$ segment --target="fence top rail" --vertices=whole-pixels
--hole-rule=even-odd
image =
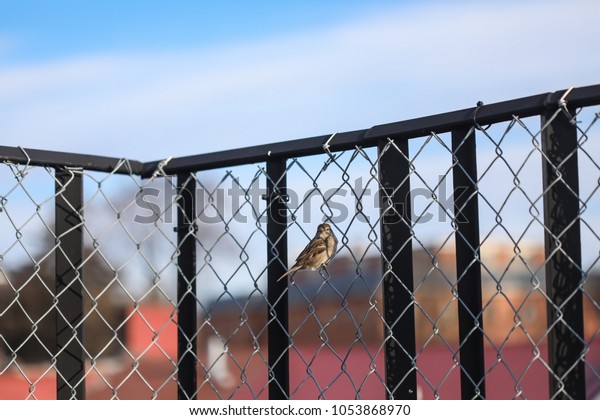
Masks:
[[[59,168],[77,168],[102,172],[111,172],[123,174],[142,174],[143,163],[134,160],[122,159],[110,157],[63,152],[33,149],[18,147],[0,146],[0,161],[35,166],[41,166]]]
[[[166,166],[163,161],[141,162],[116,158],[12,147],[0,146],[0,160],[39,166],[62,167],[79,167],[89,170],[141,175],[148,178],[161,166],[161,174],[170,175],[247,164],[264,162],[271,158],[293,158],[323,153],[326,149],[332,152],[352,149],[356,147],[371,147],[376,145],[378,141],[389,137],[409,139],[428,135],[433,132],[444,133],[465,125],[472,125],[476,119],[477,123],[484,125],[507,121],[516,116],[524,118],[542,114],[549,106],[556,106],[563,99],[571,109],[600,104],[600,84],[573,89],[541,94],[429,116],[375,126],[367,129],[325,135],[189,156],[171,159]]]
[[[486,125],[510,120],[515,115],[524,118],[542,114],[548,106],[557,105],[562,97],[572,109],[600,104],[600,85],[583,87],[526,97],[429,116],[375,126],[369,129],[338,133],[332,138],[331,134],[296,140],[293,140],[184,157],[174,159],[164,169],[167,174],[183,173],[237,165],[262,162],[275,157],[290,158],[306,156],[323,153],[325,143],[331,152],[353,149],[357,146],[366,147],[375,146],[379,140],[391,137],[408,139],[428,135],[432,132],[443,133],[464,125],[473,125],[475,115],[479,124]],[[160,162],[149,162],[144,164],[143,175],[150,176]],[[567,97],[563,97],[568,92]]]

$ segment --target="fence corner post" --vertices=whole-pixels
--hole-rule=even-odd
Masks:
[[[579,195],[577,127],[567,113],[574,115],[573,109],[563,110],[555,106],[549,108],[542,116],[542,146],[544,223],[545,249],[546,261],[545,268],[547,301],[548,343],[548,354],[550,369],[549,378],[551,399],[586,399],[585,372],[582,356],[584,351],[583,298],[580,286],[584,275],[581,264],[580,200]]]
[[[453,171],[453,186],[456,253],[456,266],[458,302],[461,378],[461,399],[486,399],[482,304],[482,286],[480,246],[477,161],[476,148],[476,136],[473,128],[466,126],[452,131]]]
[[[401,139],[395,142],[383,140],[378,143],[378,151],[381,211],[381,239],[383,274],[383,299],[384,313],[386,398],[400,400],[417,399],[416,354],[416,341],[413,266],[410,184],[410,165],[407,139]]]
[[[85,364],[83,334],[83,282],[81,266],[83,259],[83,184],[81,170],[62,168],[55,171],[55,229],[58,246],[55,252],[56,334],[56,342],[57,400],[86,399],[85,378]]]
[[[287,208],[284,198],[286,191],[286,158],[272,158],[267,161],[267,253],[268,267],[267,271],[268,287],[268,338],[269,398],[278,400],[289,399],[289,353],[288,306],[287,279],[277,280],[287,271]]]
[[[178,317],[177,344],[178,400],[189,400],[196,399],[197,391],[197,313],[196,282],[196,202],[196,180],[192,173],[177,174],[177,227],[178,261],[177,289]]]

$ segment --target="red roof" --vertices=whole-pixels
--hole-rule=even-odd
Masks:
[[[87,397],[91,399],[111,398],[115,396],[122,399],[175,399],[177,391],[175,366],[177,343],[177,328],[172,307],[143,306],[126,323],[126,347],[138,363],[128,356],[98,362],[97,371],[91,370],[86,379]],[[362,399],[384,399],[384,368],[383,351],[375,346],[364,347],[360,343],[351,348],[335,348],[336,355],[331,349],[314,344],[290,349],[290,387],[294,399],[354,399],[358,389]],[[507,399],[515,397],[517,387],[522,389],[522,397],[529,399],[548,399],[548,372],[541,359],[547,360],[547,349],[542,346],[540,358],[534,360],[533,347],[522,344],[503,348],[501,361],[492,347],[485,349],[487,397],[491,399]],[[210,383],[204,382],[205,372],[200,365],[198,371],[199,399],[225,398],[246,399],[268,397],[267,383],[266,348],[258,353],[249,347],[230,349],[222,358],[220,379],[213,375]],[[435,398],[434,391],[443,399],[460,399],[460,369],[453,361],[451,352],[443,346],[428,346],[417,357],[419,396],[425,399]],[[32,389],[36,399],[55,399],[55,371],[47,365],[21,365],[30,381],[36,383]],[[30,395],[30,384],[14,365],[0,376],[0,399],[24,399]],[[597,376],[591,374],[589,365],[600,371],[600,343],[596,339],[586,357],[589,392],[598,392],[600,385]],[[206,348],[199,350],[199,361],[208,365]]]

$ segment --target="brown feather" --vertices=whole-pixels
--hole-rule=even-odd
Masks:
[[[318,226],[317,232],[313,239],[309,242],[297,258],[295,264],[276,281],[278,281],[290,274],[302,269],[311,270],[316,270],[327,264],[333,257],[337,248],[337,240],[328,224],[322,224]]]

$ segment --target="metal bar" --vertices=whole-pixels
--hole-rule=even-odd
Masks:
[[[227,166],[265,162],[269,156],[290,158],[313,155],[322,153],[322,145],[329,139],[330,135],[314,137],[268,144],[219,152],[176,158],[162,169],[167,175],[211,169]],[[426,135],[433,131],[439,133],[447,132],[470,123],[478,107],[474,107],[456,111],[403,121],[380,125],[367,129],[337,134],[329,146],[331,151],[349,150],[357,146],[366,147],[375,146],[378,141],[388,137],[411,138]],[[37,166],[64,167],[79,167],[94,171],[151,176],[162,161],[141,162],[134,160],[127,160],[124,164],[122,159],[109,157],[13,147],[0,146],[0,160]],[[548,98],[562,95],[562,91],[531,96],[482,106],[477,112],[477,119],[480,124],[491,124],[511,120],[515,114],[522,118],[538,115],[544,112]],[[569,95],[569,104],[575,108],[600,104],[600,84],[572,89]]]
[[[268,156],[292,158],[323,153],[323,145],[331,136],[331,134],[303,139],[281,142],[206,154],[173,159],[164,170],[168,174],[183,170],[203,170],[232,165],[247,164],[265,161]],[[330,143],[330,151],[337,151],[353,149],[357,146],[368,147],[376,146],[378,141],[389,137],[396,138],[409,138],[427,135],[433,131],[441,133],[466,124],[472,122],[477,107],[458,111],[376,126],[369,129],[336,134]],[[546,93],[539,95],[480,107],[477,113],[478,122],[485,123],[497,122],[511,119],[514,114],[524,117],[539,114],[544,107],[545,102],[550,94]],[[144,175],[149,176],[153,173],[159,162],[145,163]]]
[[[377,145],[378,141],[388,138],[411,138],[429,135],[432,131],[438,133],[449,132],[460,127],[471,124],[477,110],[477,122],[483,125],[512,120],[514,115],[524,118],[539,115],[544,112],[548,98],[563,92],[547,93],[476,107],[430,116],[375,126],[369,129],[339,133],[330,141],[330,151],[353,150],[357,145],[361,147],[372,147]],[[322,146],[332,135],[327,135],[261,145],[173,159],[164,169],[166,174],[172,174],[183,171],[196,171],[234,165],[249,164],[266,161],[268,157],[280,157],[291,158],[319,154],[323,152]],[[572,89],[569,95],[569,103],[575,106],[587,106],[600,104],[600,85]],[[144,163],[141,176],[152,176],[160,161]]]
[[[461,399],[485,399],[485,378],[483,336],[482,300],[478,199],[475,133],[466,126],[452,131],[453,168],[455,227],[457,287],[458,295],[459,332],[461,377]]]
[[[196,399],[197,391],[197,318],[196,278],[196,233],[197,229],[196,220],[196,196],[196,181],[192,173],[177,174],[177,219],[178,267],[177,286],[178,318],[177,350],[178,356],[178,399],[183,400]]]
[[[269,375],[269,398],[274,400],[289,399],[289,361],[288,296],[288,279],[277,280],[287,271],[287,230],[286,181],[286,159],[276,159],[267,160],[267,179],[268,219],[267,223],[268,297],[268,353]]]
[[[542,133],[544,204],[545,243],[546,263],[545,269],[546,283],[546,292],[550,300],[547,305],[548,339],[548,354],[550,368],[550,399],[586,399],[583,355],[584,349],[583,309],[581,285],[584,275],[581,266],[581,247],[577,144],[577,129],[568,116],[562,112],[555,116],[556,105],[547,110],[542,116],[541,121],[543,129]],[[573,116],[573,109],[569,109]]]
[[[271,157],[287,158],[323,154],[323,145],[332,135],[326,135],[274,143],[210,153],[172,159],[164,169],[165,173],[169,174],[181,170],[205,170],[229,166],[258,163],[267,161]],[[336,150],[339,145],[359,144],[367,130],[359,130],[350,132],[339,133],[335,135]],[[155,170],[160,161],[144,163],[143,176],[150,176]]]
[[[385,355],[386,395],[388,399],[404,400],[417,398],[417,380],[415,366],[416,344],[412,248],[412,234],[408,140],[402,138],[394,144],[388,141],[381,141],[378,147],[381,208],[381,238],[383,273],[383,296],[385,331]]]
[[[75,171],[63,169],[55,171],[55,228],[58,245],[55,253],[56,331],[56,343],[57,399],[85,399],[86,395],[85,384],[85,363],[83,341],[83,303],[81,265],[83,260],[83,232],[82,228],[83,186],[81,171]]]
[[[143,163],[133,160],[126,160],[109,157],[60,152],[34,149],[28,149],[16,147],[0,146],[0,161],[8,161],[20,164],[26,164],[34,166],[44,166],[53,167],[59,169],[63,167],[75,167],[102,172],[113,172],[123,174],[140,174],[143,167]]]
[[[592,106],[600,104],[600,85],[593,85],[591,86],[581,87],[572,89],[568,94],[568,99],[569,107],[573,109],[578,108]],[[549,104],[556,104],[561,97],[568,91],[566,90],[561,90],[554,93],[549,99]]]

